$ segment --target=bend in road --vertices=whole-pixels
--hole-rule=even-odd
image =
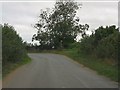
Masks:
[[[6,88],[116,88],[118,87],[117,83],[110,80],[109,79],[99,75],[93,71],[85,67],[82,67],[84,66],[77,63],[74,63],[74,61],[67,57],[62,55],[54,54],[37,54],[33,53],[31,54],[27,54],[32,58],[32,62],[21,67],[17,69],[7,77],[6,78],[3,82],[3,87]]]

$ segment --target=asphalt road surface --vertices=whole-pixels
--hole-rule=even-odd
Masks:
[[[117,88],[118,86],[116,82],[114,82],[103,76],[98,75],[95,71],[89,69],[80,64],[79,64],[67,57],[62,55],[54,54],[48,54],[50,53],[42,54],[36,54],[32,53],[34,54],[27,54],[32,58],[32,62],[28,64],[22,66],[14,71],[6,77],[3,81],[3,88]]]

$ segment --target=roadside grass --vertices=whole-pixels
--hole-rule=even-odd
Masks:
[[[17,68],[23,65],[31,62],[31,58],[27,56],[20,62],[14,63],[8,63],[6,66],[2,67],[2,78],[4,79],[9,73],[13,71]]]
[[[110,78],[111,80],[119,82],[118,81],[118,67],[115,65],[111,65],[105,62],[105,60],[97,58],[94,57],[89,55],[85,55],[80,52],[78,52],[78,49],[74,48],[70,49],[58,50],[45,50],[41,52],[44,53],[52,53],[65,55],[71,58],[79,63],[83,64],[85,66],[90,68],[94,70],[99,74]]]

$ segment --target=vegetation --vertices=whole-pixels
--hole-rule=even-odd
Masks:
[[[91,56],[92,55],[86,55],[79,51],[78,48],[73,48],[69,49],[57,50],[45,50],[40,53],[53,53],[65,55],[71,58],[77,62],[85,66],[86,67],[88,67],[96,71],[98,74],[103,75],[110,78],[111,80],[118,81],[118,68],[115,66],[114,66],[100,58],[96,58]]]
[[[92,56],[93,60],[96,60],[93,62],[91,63],[93,64],[89,66],[92,67],[94,68],[95,65],[95,69],[99,72],[100,70],[100,73],[104,74],[109,77],[113,79],[114,80],[118,81],[119,77],[118,79],[118,73],[120,73],[118,70],[119,63],[120,57],[119,59],[120,43],[120,33],[118,28],[115,27],[117,26],[112,25],[114,26],[108,26],[110,27],[106,26],[104,29],[102,26],[95,30],[95,31],[92,35],[88,36],[87,36],[81,40],[80,45],[80,49],[81,53],[85,55],[86,56]],[[100,62],[103,64],[99,65],[98,64],[94,65],[94,62],[96,62],[96,61],[100,63]],[[104,68],[104,62],[105,64],[106,62],[105,66],[106,65]],[[99,69],[97,68],[100,67]],[[108,65],[108,69],[107,67]],[[90,61],[90,58],[89,59]]]
[[[115,25],[109,26],[104,27],[102,26],[97,29],[90,35],[86,35],[86,31],[88,30],[89,26],[90,25],[84,24],[86,25],[81,25],[79,21],[79,18],[76,18],[76,13],[79,8],[79,5],[75,2],[69,1],[71,2],[67,1],[59,0],[61,1],[56,2],[55,7],[52,11],[53,12],[48,13],[47,11],[42,11],[40,15],[40,17],[38,23],[36,23],[35,28],[37,28],[38,31],[36,35],[35,33],[32,40],[38,40],[40,44],[40,45],[25,44],[28,51],[33,52],[47,52],[63,54],[68,56],[72,58],[78,62],[82,63],[82,64],[95,70],[99,73],[106,76],[111,78],[113,80],[118,81],[118,64],[119,66],[118,60],[120,60],[120,54],[119,56],[120,48],[120,33],[118,29]],[[79,35],[83,36],[82,37],[82,39],[78,42],[76,41],[76,37]]]
[[[2,66],[3,78],[7,73],[8,72],[10,71],[8,70],[15,69],[15,67],[21,64],[23,63],[21,62],[25,62],[30,60],[27,55],[25,48],[23,44],[22,38],[20,37],[19,36],[16,32],[13,27],[8,25],[9,24],[3,24],[5,25],[0,27],[2,27],[2,57],[3,55],[2,60]]]
[[[68,48],[71,43],[74,43],[76,38],[79,33],[81,33],[84,38],[85,34],[85,31],[88,30],[89,26],[89,25],[86,24],[84,25],[79,24],[79,19],[80,18],[76,17],[76,13],[79,8],[80,5],[75,2],[71,1],[70,2],[61,0],[61,1],[56,2],[54,8],[50,13],[46,11],[42,11],[39,17],[39,19],[38,23],[36,23],[35,27],[38,31],[36,35],[35,33],[33,36],[33,40],[38,40],[40,44],[40,49],[59,49]]]
[[[52,53],[56,53],[65,55],[82,64],[92,69],[97,71],[98,73],[108,77],[115,81],[118,81],[118,65],[120,45],[120,33],[117,28],[113,25],[114,26],[106,26],[105,28],[101,27],[100,26],[97,30],[96,28],[95,32],[91,34],[93,35],[83,37],[80,42],[77,42],[70,44],[68,48],[64,49],[44,50],[37,50],[37,47],[36,50],[34,52],[40,53],[39,52],[45,53],[47,52]],[[34,44],[33,46],[35,47]]]
[[[95,57],[106,59],[113,60],[115,63],[112,64],[118,64],[118,47],[120,46],[120,42],[117,40],[119,40],[118,36],[120,36],[120,34],[118,28],[117,29],[114,25],[112,26],[107,27],[109,26],[105,27],[107,28],[100,27],[94,31],[96,32],[92,34],[93,35],[87,36],[81,40],[80,45],[80,50],[83,52],[81,53],[97,56]]]
[[[118,81],[118,73],[118,68],[120,57],[119,52],[120,54],[120,33],[118,29],[115,25],[109,26],[104,27],[102,26],[97,29],[90,35],[86,35],[86,31],[88,30],[89,26],[88,24],[82,25],[81,26],[80,21],[78,17],[76,17],[76,13],[80,6],[78,3],[71,1],[66,1],[60,0],[55,3],[54,9],[52,9],[50,13],[48,10],[42,10],[39,17],[39,21],[35,24],[35,28],[37,29],[37,33],[33,35],[32,41],[33,40],[38,40],[40,45],[27,43],[22,41],[22,40],[16,32],[13,27],[10,26],[6,24],[3,26],[1,26],[3,30],[2,35],[3,33],[3,47],[2,45],[3,51],[3,73],[9,72],[8,67],[13,68],[14,66],[16,67],[24,63],[29,61],[28,57],[27,56],[25,48],[30,52],[47,52],[63,54],[68,56],[72,58],[78,62],[97,71],[99,73],[106,76],[111,78],[113,80]],[[78,42],[77,43],[76,38],[78,35],[82,35],[82,39]]]

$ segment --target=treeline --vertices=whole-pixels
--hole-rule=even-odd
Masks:
[[[7,71],[5,70],[10,68],[9,65],[12,64],[18,63],[24,61],[27,56],[27,51],[26,53],[25,47],[23,43],[22,39],[17,33],[14,28],[14,27],[11,26],[7,24],[3,24],[5,25],[1,25],[2,31],[2,65],[3,73],[5,72],[3,71]]]
[[[117,65],[118,63],[119,54],[120,46],[120,33],[118,28],[115,28],[117,27],[113,25],[111,26],[106,26],[105,28],[102,26],[97,29],[96,29],[94,33],[91,34],[93,35],[87,36],[81,40],[80,44],[80,48],[81,52],[87,55],[91,55],[99,58],[110,59],[114,60],[116,63]]]
[[[25,49],[29,52],[36,52],[37,50],[38,52],[40,51],[43,50],[43,48],[39,45],[35,43],[33,44],[33,43],[24,42]],[[46,50],[49,50],[46,46]],[[44,49],[45,50],[45,49]],[[50,50],[51,50],[51,49]]]
[[[87,35],[80,40],[80,42],[73,41],[75,42],[68,43],[68,47],[66,48],[65,47],[60,49],[59,50],[73,48],[78,48],[78,52],[81,52],[83,54],[99,58],[104,59],[108,59],[113,60],[117,65],[118,63],[119,56],[120,44],[120,33],[118,28],[114,25],[110,26],[102,27],[104,26],[102,26],[97,29],[90,35],[89,36]],[[47,47],[47,46],[46,44],[43,49],[43,46],[35,44],[28,43],[24,43],[26,47],[27,50],[31,52],[38,51],[38,52],[44,50],[56,50],[56,48],[51,48]]]

